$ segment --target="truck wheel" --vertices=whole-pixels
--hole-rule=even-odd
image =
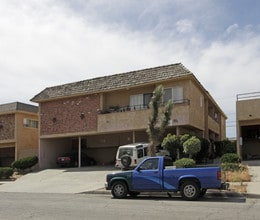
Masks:
[[[128,192],[127,185],[122,181],[118,181],[116,182],[112,185],[112,187],[111,192],[114,198],[121,199],[125,198],[127,196]]]
[[[131,162],[131,157],[127,155],[123,155],[121,158],[121,162],[124,167],[124,168],[128,168],[130,166]]]
[[[180,190],[182,198],[184,198],[185,200],[194,201],[192,200],[197,200],[200,194],[200,190],[198,184],[196,182],[192,181],[186,181],[181,185]]]

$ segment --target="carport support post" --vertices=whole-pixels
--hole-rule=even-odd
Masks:
[[[78,146],[78,166],[80,169],[81,165],[81,138],[79,135]]]

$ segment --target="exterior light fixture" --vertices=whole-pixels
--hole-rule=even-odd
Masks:
[[[85,114],[83,113],[81,113],[80,116],[81,119],[84,119],[85,118]]]

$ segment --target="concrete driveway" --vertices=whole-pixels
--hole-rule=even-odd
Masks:
[[[103,167],[96,166],[92,167],[77,168],[59,169],[48,169],[36,172],[29,173],[19,178],[15,181],[0,181],[0,192],[16,192],[49,193],[79,193],[97,190],[104,188],[106,174],[121,170],[119,170],[112,167]]]

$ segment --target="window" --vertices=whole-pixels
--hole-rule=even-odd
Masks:
[[[142,158],[144,155],[143,149],[137,149],[137,156],[138,158]]]
[[[37,120],[27,119],[25,117],[24,122],[24,127],[31,128],[38,128],[38,121]]]
[[[164,91],[163,102],[166,103],[170,100],[171,100],[175,103],[182,103],[183,101],[183,87],[177,86],[176,87],[168,88],[164,89]]]
[[[158,168],[158,163],[159,159],[157,158],[153,158],[148,160],[147,160],[140,166],[140,170],[157,170]]]
[[[138,109],[148,108],[150,101],[153,95],[152,93],[145,93],[147,94],[143,94],[131,95],[130,98],[130,104],[131,110],[140,110]]]
[[[119,154],[119,158],[120,158],[124,155],[134,156],[133,155],[133,148],[122,148],[121,150],[120,148]]]

